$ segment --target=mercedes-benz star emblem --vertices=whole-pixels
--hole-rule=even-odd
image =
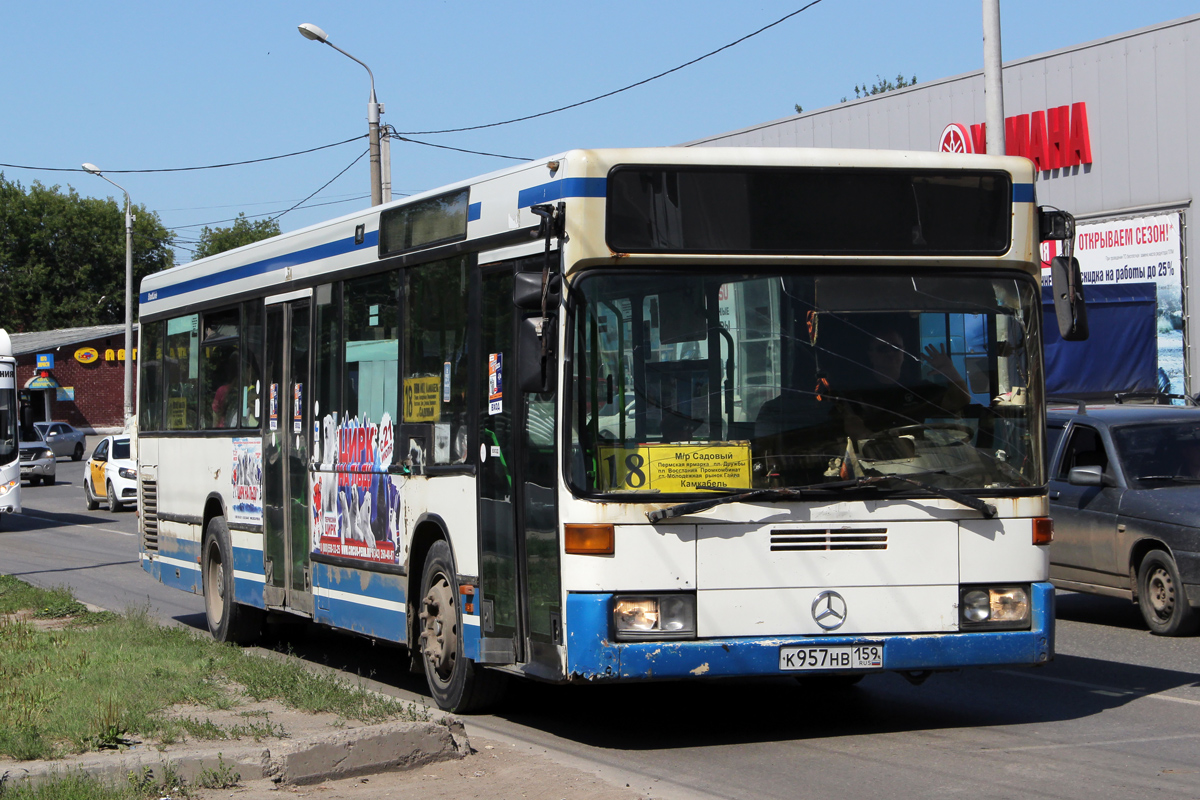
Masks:
[[[847,607],[846,602],[840,594],[834,591],[824,591],[817,595],[812,604],[811,613],[816,623],[824,630],[835,630],[844,624],[847,616]]]

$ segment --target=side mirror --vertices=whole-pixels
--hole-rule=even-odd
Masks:
[[[541,332],[543,320],[539,317],[529,317],[521,320],[518,337],[518,355],[517,376],[521,392],[538,394],[555,391],[556,360],[555,356],[556,328],[556,318],[550,316],[545,336],[549,337],[549,344],[543,356]]]
[[[513,302],[517,308],[528,311],[541,311],[542,305],[542,272],[518,272],[515,276],[513,295]],[[547,309],[557,308],[560,301],[560,275],[552,273],[549,277],[549,287],[547,299]]]
[[[1081,272],[1078,260],[1073,257],[1069,258],[1058,256],[1051,261],[1052,290],[1057,321],[1061,338],[1066,341],[1082,341],[1088,338],[1089,332]]]
[[[1068,477],[1068,483],[1072,485],[1083,486],[1104,486],[1103,471],[1102,466],[1096,465],[1091,465],[1072,468],[1069,472]]]

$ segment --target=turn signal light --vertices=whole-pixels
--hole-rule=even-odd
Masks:
[[[1033,518],[1033,528],[1032,541],[1034,545],[1047,545],[1051,543],[1053,539],[1053,521],[1050,517]]]
[[[565,552],[569,554],[594,555],[612,555],[615,551],[615,535],[614,526],[610,524],[565,524],[564,529]]]

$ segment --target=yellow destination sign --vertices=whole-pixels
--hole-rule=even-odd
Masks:
[[[602,491],[628,491],[661,493],[692,492],[702,486],[733,488],[749,488],[751,477],[751,450],[748,441],[695,444],[645,444],[634,447],[601,447],[598,482]]]
[[[441,376],[424,377],[406,378],[404,384],[403,420],[407,422],[420,423],[440,422],[441,398]]]

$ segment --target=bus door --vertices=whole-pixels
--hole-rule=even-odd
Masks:
[[[482,274],[480,363],[479,420],[479,502],[481,663],[511,663],[554,660],[554,645],[561,642],[560,584],[555,494],[554,395],[523,395],[516,382],[516,331],[522,314],[513,307],[513,273],[510,265]]]
[[[264,600],[269,607],[286,607],[309,615],[313,611],[308,514],[309,477],[308,470],[308,387],[310,324],[309,298],[266,305],[266,347],[265,366],[267,397],[266,412],[263,416],[264,562],[265,574]]]

